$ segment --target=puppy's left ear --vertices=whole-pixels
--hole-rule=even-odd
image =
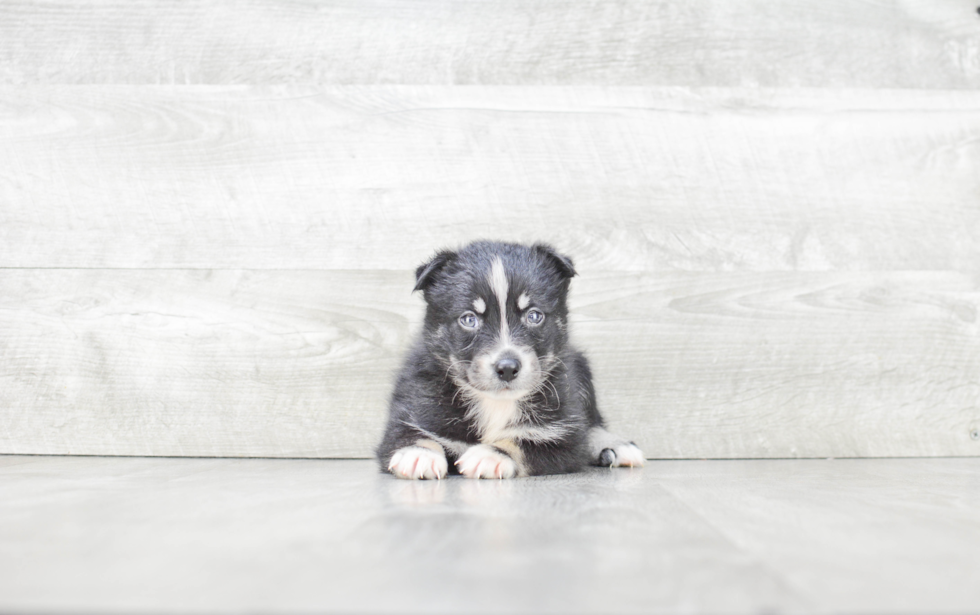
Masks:
[[[551,260],[556,266],[563,277],[570,278],[576,275],[572,260],[568,257],[560,254],[551,246],[543,243],[539,243],[532,246],[533,250]]]
[[[412,292],[426,289],[433,281],[434,275],[446,265],[457,257],[457,253],[450,251],[439,251],[430,261],[419,266],[416,270],[416,284]]]

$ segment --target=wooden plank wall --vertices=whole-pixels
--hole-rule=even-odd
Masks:
[[[0,4],[0,453],[365,457],[379,436],[392,376],[422,314],[411,271],[434,250],[482,237],[554,243],[574,258],[582,274],[573,284],[573,334],[595,363],[601,403],[615,430],[631,436],[654,458],[979,455],[980,451],[980,20],[972,1],[920,0],[876,4],[842,1],[493,0],[284,2],[14,1]]]

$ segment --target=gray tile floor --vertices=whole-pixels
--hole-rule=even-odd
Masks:
[[[0,612],[170,612],[535,613],[980,612],[980,459],[654,461],[641,470],[593,470],[579,475],[499,481],[402,482],[377,473],[373,462],[321,460],[16,457],[0,457]]]

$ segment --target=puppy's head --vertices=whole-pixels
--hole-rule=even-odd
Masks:
[[[427,348],[445,364],[449,375],[468,395],[501,399],[520,399],[538,390],[566,342],[567,318],[566,301],[570,278],[576,274],[571,261],[543,243],[529,246],[491,242],[476,242],[456,252],[443,251],[416,270],[416,289],[423,292],[427,305],[424,332]]]

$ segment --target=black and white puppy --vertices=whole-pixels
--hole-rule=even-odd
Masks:
[[[417,269],[415,290],[422,290],[427,305],[424,328],[400,372],[391,401],[386,432],[376,451],[382,469],[405,479],[434,479],[457,473],[473,478],[497,478],[575,472],[590,464],[608,466],[642,466],[645,458],[635,445],[605,431],[597,403],[587,359],[569,344],[566,300],[571,278],[576,274],[571,260],[543,243],[532,246],[492,242],[476,242],[456,252],[443,251]]]

